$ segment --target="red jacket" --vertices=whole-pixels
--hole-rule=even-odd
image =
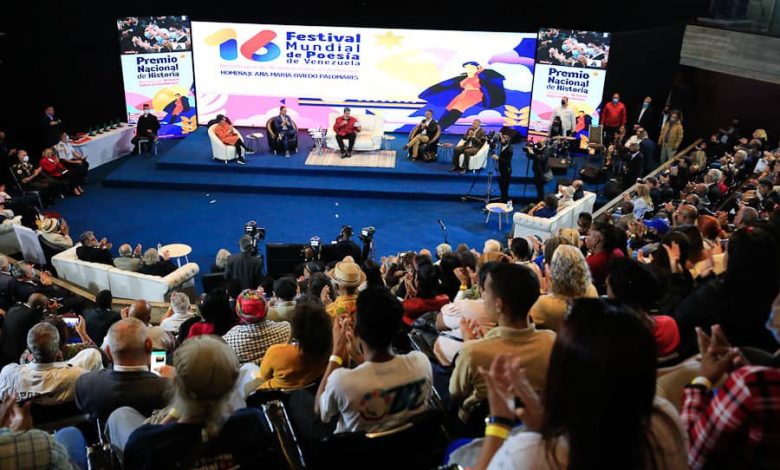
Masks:
[[[619,102],[615,105],[610,101],[604,105],[601,115],[601,124],[607,127],[617,127],[624,126],[626,122],[626,109],[623,103]]]
[[[45,173],[51,176],[56,177],[61,177],[63,173],[68,169],[58,160],[54,158],[43,158],[40,162],[40,166]]]
[[[357,121],[354,117],[350,116],[346,122],[343,116],[340,116],[335,120],[333,129],[337,134],[343,137],[358,132],[356,129]]]

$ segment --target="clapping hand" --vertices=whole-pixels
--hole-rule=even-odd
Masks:
[[[480,325],[474,320],[470,318],[463,317],[460,321],[460,328],[464,341],[474,340],[483,338],[485,334],[484,328]]]
[[[696,328],[697,339],[701,356],[700,371],[700,375],[709,379],[711,383],[715,383],[725,374],[735,367],[739,367],[750,364],[737,348],[732,347],[719,325],[713,325],[711,329],[711,335],[709,336],[699,327]]]
[[[680,261],[680,248],[678,242],[672,242],[671,246],[664,244],[662,244],[667,253],[669,260],[670,269],[672,273],[682,273],[682,267]]]
[[[28,400],[21,406],[16,402],[16,398],[14,394],[8,394],[3,400],[2,405],[0,405],[0,427],[7,428],[14,432],[22,432],[32,429],[33,423],[30,410],[32,402]]]
[[[519,358],[510,355],[502,354],[494,359],[489,370],[480,367],[479,371],[486,383],[490,411],[490,415],[510,419],[518,418],[523,421],[525,428],[531,432],[540,429],[543,416],[543,406],[539,397],[530,384],[524,369]],[[523,403],[523,408],[515,408],[515,398],[519,398]]]
[[[332,332],[333,338],[333,354],[343,359],[348,356],[350,348],[349,340],[352,333],[352,320],[350,316],[345,314],[338,317],[334,320]]]

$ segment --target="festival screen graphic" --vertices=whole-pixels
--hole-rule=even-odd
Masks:
[[[162,138],[171,137],[181,137],[197,129],[197,114],[192,61],[192,43],[189,18],[185,16],[159,16],[157,17],[125,17],[117,20],[124,82],[127,118],[129,123],[135,124],[142,113],[144,104],[150,105],[151,111],[159,119],[161,127],[157,135]]]
[[[223,113],[236,125],[262,127],[285,105],[300,129],[327,127],[329,115],[349,106],[354,113],[382,116],[385,132],[410,131],[423,117],[426,109],[431,109],[446,133],[461,133],[478,117],[487,128],[513,127],[525,135],[528,124],[537,36],[532,33],[511,33],[298,26],[192,22],[193,53],[195,59],[199,121],[204,123]]]
[[[579,140],[581,147],[587,143],[589,126],[598,124],[598,114],[597,110],[601,103],[609,55],[611,37],[609,33],[600,32],[565,30],[553,28],[541,28],[538,37],[532,101],[528,136],[533,142],[547,137],[555,108],[559,107],[563,98],[568,97],[568,106],[573,109],[576,120],[575,135]]]

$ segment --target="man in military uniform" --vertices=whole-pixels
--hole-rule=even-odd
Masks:
[[[17,155],[19,162],[11,166],[11,170],[24,190],[33,191],[37,191],[41,193],[42,198],[50,202],[62,197],[68,190],[67,182],[55,179],[45,174],[39,166],[37,168],[30,163],[28,153],[24,150],[18,150]]]

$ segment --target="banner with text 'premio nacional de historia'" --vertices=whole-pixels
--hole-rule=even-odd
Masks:
[[[190,20],[187,16],[160,16],[156,17],[125,17],[117,20],[124,83],[127,119],[133,125],[142,114],[144,105],[149,104],[151,112],[159,119],[161,127],[158,133],[160,138],[181,137],[197,129],[197,114],[193,68]]]
[[[536,59],[528,138],[534,141],[545,139],[548,135],[555,109],[561,106],[563,97],[568,98],[568,105],[574,113],[576,122],[574,133],[581,142],[586,141],[589,125],[598,125],[598,108],[601,103],[610,50],[610,33],[565,30],[550,28],[543,28],[538,33]]]
[[[200,121],[204,122],[224,113],[237,125],[264,127],[268,119],[278,114],[280,105],[285,105],[300,129],[327,126],[330,113],[340,113],[346,105],[355,113],[381,116],[385,132],[409,132],[422,118],[429,108],[447,133],[461,133],[477,117],[489,128],[513,127],[524,135],[527,128],[537,36],[533,33],[508,33],[316,26],[272,25],[202,22],[193,22],[193,43]]]

